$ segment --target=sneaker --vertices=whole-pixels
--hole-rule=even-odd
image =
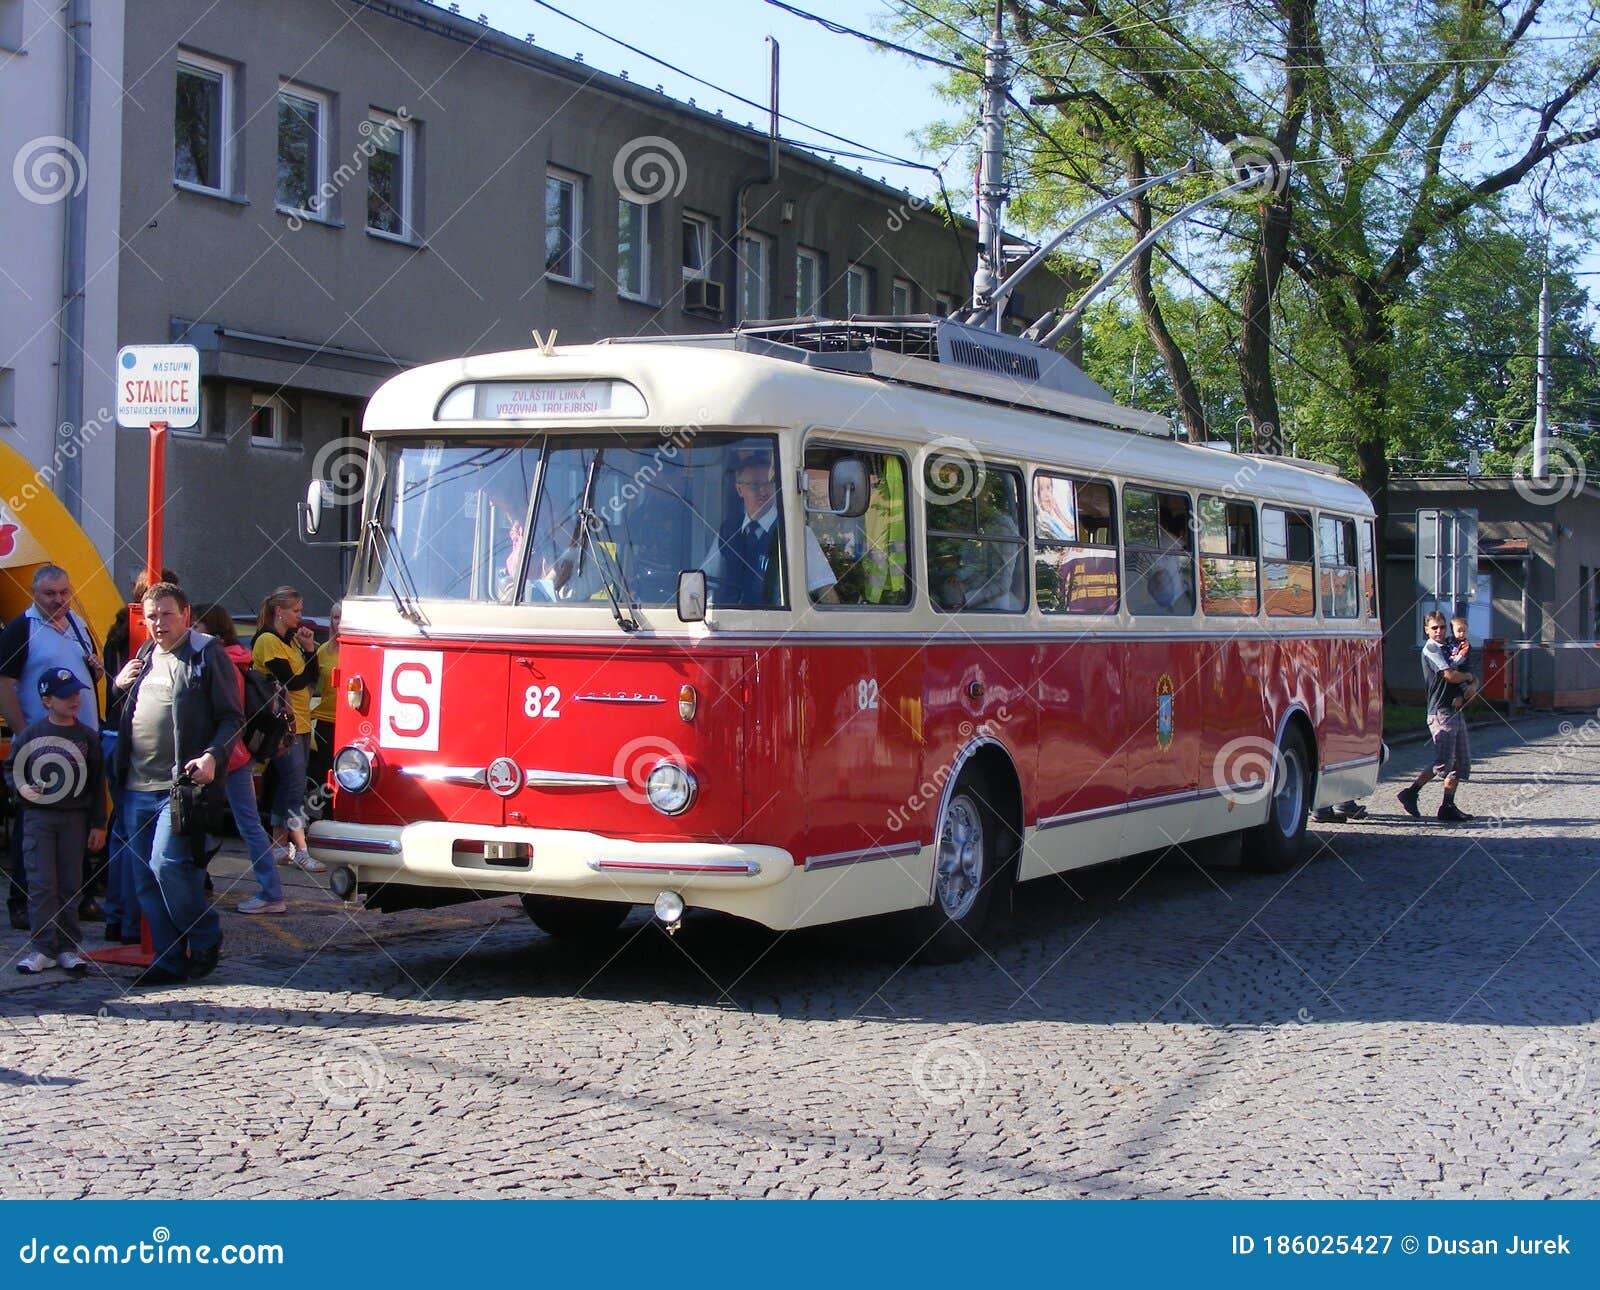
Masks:
[[[294,858],[294,849],[290,846],[273,846],[273,852],[275,863],[280,866],[292,865]]]
[[[1408,788],[1397,792],[1397,799],[1403,810],[1410,816],[1420,818],[1420,812],[1418,808],[1418,800],[1419,790],[1415,788]]]
[[[1469,822],[1474,819],[1473,815],[1464,812],[1457,808],[1453,802],[1445,802],[1439,807],[1436,817],[1440,822],[1453,823]]]
[[[70,973],[79,974],[85,973],[88,969],[89,965],[88,961],[74,951],[66,951],[57,956],[56,963],[59,968]]]
[[[39,952],[35,952],[26,956],[17,963],[16,968],[19,973],[26,975],[33,975],[42,973],[55,966],[55,961],[45,954]]]
[[[294,854],[292,863],[302,871],[311,874],[322,874],[327,871],[326,866],[310,855],[306,849],[299,849]]]
[[[282,900],[271,901],[259,896],[254,896],[242,902],[236,907],[237,912],[248,915],[267,914],[286,914],[286,903]]]

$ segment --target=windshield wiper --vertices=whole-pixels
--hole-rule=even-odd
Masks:
[[[395,544],[387,527],[376,519],[368,520],[368,528],[373,537],[375,544],[381,541],[380,559],[383,563],[384,578],[401,616],[421,627],[425,620],[414,602],[416,595],[415,584],[412,578],[402,550]],[[398,573],[407,590],[405,594],[397,588],[395,579],[391,573],[391,568]]]
[[[576,513],[583,530],[579,540],[579,569],[585,546],[593,552],[616,621],[626,631],[638,631],[639,624],[633,613],[639,606],[627,583],[619,562],[596,536],[603,527],[608,538],[614,542],[609,523],[593,506],[604,449],[597,449],[588,467],[582,501]],[[628,610],[623,609],[621,601],[626,598]]]

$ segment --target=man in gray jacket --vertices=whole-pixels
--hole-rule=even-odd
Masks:
[[[134,862],[134,882],[143,914],[150,925],[155,957],[138,984],[170,984],[211,973],[219,959],[221,942],[220,920],[204,894],[204,864],[197,864],[190,838],[173,835],[170,794],[181,772],[200,786],[212,785],[225,769],[243,718],[236,668],[216,639],[190,628],[190,602],[178,585],[162,582],[149,587],[142,604],[151,640],[118,674],[114,683],[127,693],[120,717],[116,780],[123,791],[121,801]]]

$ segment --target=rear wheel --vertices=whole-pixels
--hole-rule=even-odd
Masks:
[[[1284,872],[1293,867],[1301,856],[1312,794],[1312,762],[1304,736],[1299,730],[1291,728],[1285,731],[1274,760],[1274,778],[1266,822],[1245,833],[1243,856],[1245,867],[1262,872]]]
[[[923,962],[949,962],[968,956],[977,946],[977,939],[985,917],[996,872],[1000,828],[998,818],[984,800],[984,781],[976,776],[962,776],[943,812],[936,846],[933,897],[930,907],[916,911],[911,922],[918,943],[917,956]]]
[[[632,908],[630,903],[588,900],[538,895],[523,895],[521,899],[522,906],[535,925],[547,934],[558,939],[578,939],[602,937],[615,931],[627,917]]]

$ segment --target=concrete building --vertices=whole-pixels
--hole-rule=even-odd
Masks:
[[[1417,510],[1437,508],[1471,508],[1477,511],[1479,526],[1478,598],[1467,609],[1473,640],[1533,641],[1564,648],[1534,649],[1518,653],[1517,682],[1519,700],[1537,707],[1600,706],[1600,649],[1576,647],[1600,643],[1600,489],[1569,473],[1538,494],[1525,481],[1507,476],[1450,476],[1395,478],[1390,481],[1389,556],[1384,588],[1385,672],[1390,690],[1403,699],[1420,699],[1418,597],[1416,570]]]
[[[117,133],[92,156],[121,166],[93,176],[101,204],[118,195],[106,268],[97,277],[96,367],[108,373],[87,406],[110,399],[110,364],[118,344],[188,342],[202,351],[201,424],[171,441],[168,457],[167,559],[196,596],[243,609],[284,581],[303,587],[310,611],[323,613],[344,585],[340,553],[299,543],[293,505],[359,428],[364,401],[387,376],[422,361],[530,345],[532,328],[578,343],[606,336],[722,330],[739,321],[807,315],[944,312],[969,293],[975,231],[884,185],[657,91],[567,60],[421,0],[172,0],[128,11],[116,0],[93,9],[117,14],[115,53],[126,95],[94,120]],[[127,431],[96,459],[113,494],[102,503],[114,522],[95,534],[125,585],[142,565],[147,464],[146,435]],[[1067,292],[1053,278],[1027,284],[1035,314]],[[53,264],[49,230],[37,229],[31,260]],[[40,23],[56,12],[42,0],[21,0]]]

